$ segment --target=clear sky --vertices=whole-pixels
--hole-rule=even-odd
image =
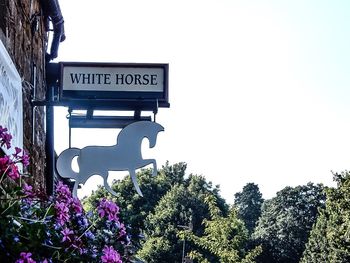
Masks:
[[[249,182],[258,184],[265,199],[269,198],[287,185],[294,186],[311,182],[333,185],[331,171],[338,172],[349,169],[350,159],[350,31],[350,0],[298,0],[261,0],[257,1],[241,0],[172,0],[98,0],[59,0],[65,21],[66,39],[60,46],[57,61],[169,63],[169,88],[171,108],[158,110],[157,121],[165,127],[165,132],[159,135],[157,146],[146,153],[151,157],[156,157],[159,167],[169,160],[171,164],[182,161],[188,164],[188,173],[201,174],[215,184],[219,184],[224,198],[229,202],[233,202],[233,195]],[[110,145],[115,143],[116,131],[77,130],[73,129],[73,146],[82,147],[88,145]],[[57,110],[56,148],[58,152],[68,147],[67,133],[62,125],[66,111]]]

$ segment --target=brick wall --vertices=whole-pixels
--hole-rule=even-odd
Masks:
[[[22,79],[23,93],[23,121],[24,139],[23,137],[24,148],[30,153],[31,159],[31,164],[28,172],[32,175],[31,183],[37,188],[45,189],[45,131],[44,127],[45,113],[43,106],[33,109],[30,103],[34,96],[42,101],[45,97],[45,52],[47,44],[46,32],[44,32],[43,21],[39,0],[0,0],[0,38],[11,57]]]

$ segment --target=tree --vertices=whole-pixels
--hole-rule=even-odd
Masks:
[[[313,228],[301,261],[302,263],[311,262],[350,262],[350,173],[347,171],[339,174],[334,174],[334,179],[337,183],[337,188],[329,188],[326,192],[327,197],[326,206],[321,212],[321,214]]]
[[[318,214],[318,209],[324,207],[325,197],[323,185],[315,185],[310,183],[306,185],[294,187],[287,187],[277,193],[276,197],[269,200],[265,201],[262,207],[262,213],[254,232],[253,237],[255,241],[263,246],[263,252],[258,258],[257,262],[267,262],[272,263],[277,262],[290,263],[299,262],[305,247],[312,226],[316,221]]]
[[[302,263],[310,263],[327,262],[331,262],[329,259],[329,246],[327,238],[327,220],[328,222],[327,216],[324,210],[322,210],[310,234],[305,250],[304,250],[302,259],[299,261]]]
[[[208,206],[204,201],[208,195],[214,195],[218,200],[219,208],[225,215],[227,212],[227,206],[222,198],[218,194],[218,188],[213,189],[211,183],[207,183],[203,176],[190,175],[182,184],[176,184],[163,196],[154,210],[146,219],[145,226],[145,241],[142,248],[138,253],[139,257],[146,262],[152,263],[159,262],[181,262],[182,258],[183,244],[183,240],[177,236],[178,232],[185,226],[191,226],[193,232],[200,236],[203,234],[204,230],[202,223],[203,219],[209,217],[209,210]],[[192,244],[186,242],[186,250],[191,249]]]
[[[185,172],[187,167],[186,163],[178,163],[170,166],[168,162],[158,171],[158,175],[154,177],[151,169],[143,169],[137,173],[137,178],[144,197],[139,196],[136,192],[133,184],[129,176],[127,176],[121,180],[117,180],[113,182],[112,189],[119,195],[113,196],[102,187],[99,187],[98,190],[93,192],[89,197],[84,200],[84,205],[86,208],[95,207],[100,198],[107,197],[113,200],[120,206],[121,210],[120,216],[125,223],[129,228],[134,246],[141,247],[140,243],[143,237],[143,233],[145,228],[144,223],[146,218],[154,209],[161,198],[170,190],[173,185],[178,184],[184,181]]]
[[[205,202],[209,207],[210,217],[203,220],[203,225],[205,226],[204,235],[200,236],[195,235],[192,231],[188,230],[180,232],[179,236],[192,242],[200,249],[205,252],[205,254],[197,249],[193,250],[189,253],[190,258],[202,263],[217,262],[227,263],[246,262],[244,263],[254,262],[255,257],[261,252],[261,247],[257,247],[249,251],[245,251],[246,243],[248,240],[248,232],[242,221],[238,219],[235,207],[230,209],[228,216],[222,216],[221,212],[216,203],[215,196],[210,195],[206,197]]]
[[[259,218],[261,214],[261,207],[264,201],[261,193],[259,190],[259,186],[253,183],[249,183],[244,186],[242,191],[235,194],[234,204],[237,210],[237,217],[243,221],[250,235],[252,233]]]

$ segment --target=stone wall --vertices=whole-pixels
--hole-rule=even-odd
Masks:
[[[23,97],[23,125],[24,137],[23,139],[24,147],[29,153],[31,157],[31,164],[28,171],[32,176],[31,182],[36,188],[45,189],[45,130],[44,126],[45,120],[45,111],[43,107],[33,108],[31,104],[32,99],[44,100],[45,96],[45,54],[47,43],[47,38],[44,29],[39,0],[0,0],[0,38],[11,57],[22,79]]]

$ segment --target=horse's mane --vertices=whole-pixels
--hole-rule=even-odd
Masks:
[[[144,128],[146,124],[146,127],[158,125],[157,123],[149,121],[136,121],[138,122],[134,122],[128,125],[119,132],[117,139],[117,143],[118,143],[125,139],[123,138],[125,137],[129,138],[131,133],[132,134],[135,135],[139,135],[140,137],[141,138],[147,137],[148,136],[144,134]]]

